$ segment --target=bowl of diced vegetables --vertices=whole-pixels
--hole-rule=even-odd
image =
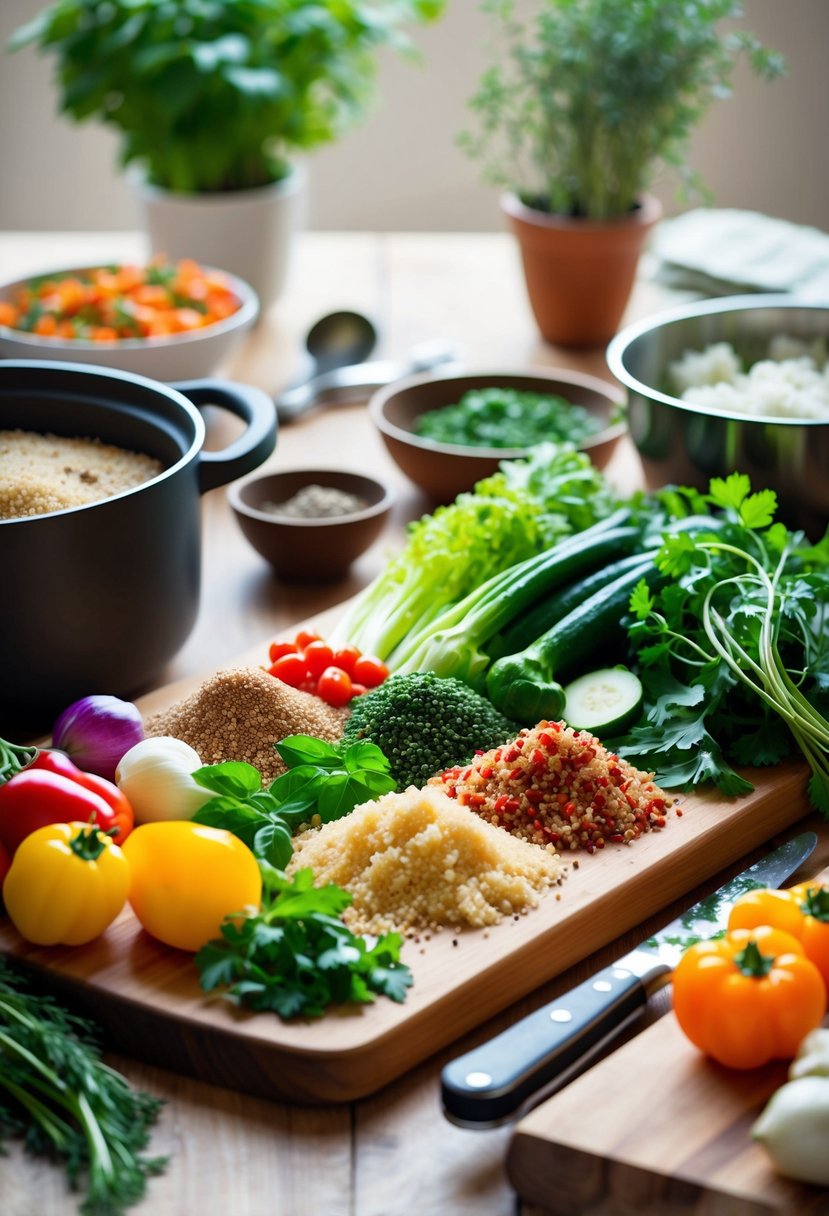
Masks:
[[[497,470],[502,460],[525,457],[532,448],[544,442],[568,442],[587,453],[598,468],[606,466],[626,426],[618,416],[624,397],[613,384],[588,374],[558,370],[535,369],[525,372],[428,373],[411,377],[380,389],[369,402],[370,416],[389,452],[404,474],[437,502],[448,502]]]
[[[609,368],[628,391],[628,430],[639,452],[647,485],[655,487],[671,482],[705,489],[712,477],[725,477],[736,468],[749,476],[752,484],[776,492],[780,518],[789,526],[801,528],[817,540],[829,523],[829,305],[792,296],[758,294],[706,300],[663,311],[625,328],[612,340],[607,353]]]
[[[46,360],[93,364],[125,371],[166,382],[211,376],[226,362],[259,315],[259,301],[254,289],[233,274],[186,259],[171,261],[158,256],[147,263],[64,268],[0,284],[0,358]]]

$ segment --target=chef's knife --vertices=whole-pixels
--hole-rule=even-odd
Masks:
[[[670,976],[684,949],[695,940],[710,938],[726,927],[730,907],[739,896],[753,889],[780,886],[812,853],[818,838],[809,831],[795,837],[748,868],[623,957],[567,993],[446,1066],[441,1077],[444,1114],[452,1122],[471,1128],[493,1127],[510,1120],[541,1090],[546,1090],[601,1045],[613,1033],[644,1008],[650,995],[670,981]]]

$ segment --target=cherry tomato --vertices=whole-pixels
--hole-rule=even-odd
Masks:
[[[334,707],[340,707],[346,705],[352,699],[353,691],[352,681],[348,673],[335,666],[329,666],[322,672],[317,685],[317,694],[328,704]]]
[[[270,644],[269,651],[269,659],[272,664],[284,655],[297,653],[297,647],[295,643],[286,641],[275,641]]]
[[[356,662],[361,658],[361,651],[355,646],[345,646],[335,651],[333,655],[333,664],[352,676]]]
[[[354,697],[364,695],[368,690],[364,684],[352,681],[352,696]]]
[[[368,688],[376,687],[385,681],[389,674],[387,666],[376,656],[362,656],[355,664],[352,674],[354,679]]]
[[[321,640],[321,635],[315,631],[311,630],[300,630],[295,637],[295,642],[297,649],[303,651],[311,642]]]
[[[319,678],[326,669],[333,664],[333,649],[321,640],[314,640],[304,648],[304,658],[309,676]]]
[[[276,660],[269,669],[269,673],[292,687],[299,687],[307,674],[307,668],[304,658],[298,654],[286,654]]]

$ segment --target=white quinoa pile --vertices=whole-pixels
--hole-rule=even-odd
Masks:
[[[92,439],[66,437],[18,430],[0,430],[0,519],[16,519],[95,503],[145,483],[159,474],[164,466],[155,458]]]
[[[292,688],[259,668],[237,668],[219,672],[204,682],[197,690],[165,711],[149,717],[144,724],[147,736],[174,736],[192,746],[205,765],[234,760],[248,763],[259,769],[265,786],[287,768],[273,747],[275,743],[291,735],[306,734],[334,743],[340,739],[348,710],[332,708],[315,696]]]
[[[319,885],[332,882],[349,890],[354,900],[343,916],[354,932],[378,934],[396,930],[405,934],[448,926],[484,927],[537,905],[541,891],[561,883],[566,872],[558,856],[517,839],[510,839],[435,788],[409,789],[363,804],[343,818],[298,835],[288,873],[310,866]]]
[[[428,782],[442,789],[461,806],[471,809],[489,823],[523,840],[560,851],[584,849],[590,854],[610,843],[631,844],[645,832],[663,828],[674,799],[653,783],[653,775],[644,773],[605,749],[598,739],[584,731],[575,731],[561,722],[543,722],[534,728],[522,730],[513,741],[476,756],[470,764],[449,768]]]

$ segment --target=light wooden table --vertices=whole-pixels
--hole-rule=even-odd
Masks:
[[[113,1056],[132,1081],[167,1100],[151,1148],[171,1158],[168,1172],[150,1183],[148,1200],[137,1211],[159,1216],[258,1216],[267,1211],[289,1216],[528,1216],[506,1179],[503,1162],[511,1130],[469,1131],[449,1125],[440,1112],[439,1075],[442,1065],[585,977],[680,910],[676,906],[550,983],[372,1097],[346,1106],[309,1109],[257,1100]],[[301,240],[283,300],[265,316],[226,374],[275,392],[299,371],[304,333],[316,317],[340,307],[366,311],[381,327],[377,357],[404,358],[414,345],[440,338],[456,345],[469,368],[488,369],[565,366],[609,377],[602,352],[573,353],[546,346],[538,337],[526,301],[517,252],[506,234],[310,234]],[[215,670],[262,641],[280,635],[298,620],[309,620],[352,595],[380,570],[388,552],[401,545],[406,523],[430,507],[396,469],[371,426],[364,405],[323,409],[282,430],[267,467],[277,470],[317,465],[370,471],[388,480],[399,492],[394,516],[383,536],[340,583],[312,587],[281,584],[241,536],[221,488],[204,496],[204,558],[201,611],[193,634],[165,673],[165,682]],[[141,258],[143,242],[134,234],[44,234],[0,233],[1,277],[9,278],[57,266]],[[5,1216],[66,1216],[77,1209],[60,1172],[13,1151],[0,1161],[0,1211]],[[638,460],[623,443],[607,474],[624,491],[638,483]],[[637,285],[627,318],[650,312],[667,301],[663,290],[643,277]],[[808,874],[829,863],[829,836],[824,835]],[[226,422],[211,422],[209,446],[224,442]],[[655,1000],[651,1018],[665,1010],[666,996]]]

